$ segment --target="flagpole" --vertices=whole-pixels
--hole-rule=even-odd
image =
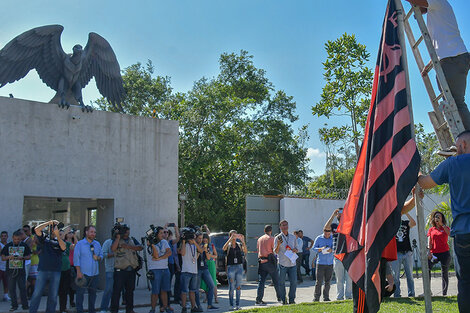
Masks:
[[[426,250],[427,245],[425,233],[425,224],[423,204],[421,197],[420,199],[421,188],[419,184],[416,184],[415,195],[416,193],[416,205],[417,215],[418,233],[420,248],[420,254],[423,283],[425,306],[425,313],[432,313],[432,305],[429,270],[428,264],[427,249]],[[409,78],[407,57],[406,50],[406,42],[404,36],[404,12],[401,0],[395,0],[397,11],[399,32],[398,30],[399,39],[401,44],[403,65],[405,71],[406,87],[408,91],[407,94],[407,100],[413,137],[416,142],[415,134],[410,85]]]

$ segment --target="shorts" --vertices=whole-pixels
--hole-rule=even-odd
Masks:
[[[34,265],[30,265],[29,273],[28,277],[31,278],[36,279],[38,275],[38,265],[36,264]]]
[[[185,272],[181,272],[181,292],[184,293],[190,292],[194,292],[198,291],[198,283],[197,274]]]
[[[152,294],[155,295],[160,294],[161,291],[166,291],[166,292],[171,290],[171,286],[170,275],[169,269],[152,269],[153,275],[154,273],[154,278],[152,282]]]

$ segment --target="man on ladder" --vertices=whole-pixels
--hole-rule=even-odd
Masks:
[[[467,74],[470,68],[470,56],[462,39],[452,7],[447,0],[406,0],[409,2],[420,7],[423,13],[428,13],[427,24],[432,41],[451,92],[454,99],[465,130],[470,130],[470,113],[465,102],[465,94]]]

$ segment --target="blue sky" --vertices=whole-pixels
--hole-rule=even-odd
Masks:
[[[297,112],[300,118],[295,127],[308,124],[310,137],[308,144],[311,170],[317,175],[323,173],[325,164],[324,149],[318,138],[318,128],[325,124],[336,125],[346,121],[341,119],[313,118],[311,108],[319,99],[324,84],[322,63],[326,57],[324,43],[328,40],[334,40],[346,32],[357,36],[358,41],[366,45],[371,55],[370,67],[375,64],[381,29],[387,1],[372,0],[350,1],[340,0],[332,1],[310,0],[289,1],[273,0],[239,0],[227,1],[183,0],[163,1],[153,0],[131,1],[92,1],[88,0],[76,1],[51,0],[31,1],[3,0],[0,24],[0,48],[15,36],[34,27],[50,24],[60,24],[65,27],[62,37],[62,44],[65,51],[70,54],[73,45],[80,43],[85,47],[89,31],[97,32],[109,41],[115,52],[122,68],[137,62],[145,63],[150,58],[155,65],[157,75],[171,76],[171,84],[175,91],[188,91],[200,77],[212,77],[218,74],[218,58],[222,52],[239,52],[242,48],[254,56],[255,65],[266,70],[268,78],[272,81],[277,89],[282,89],[297,102]],[[0,96],[6,96],[10,93],[19,98],[49,101],[55,93],[40,81],[36,73],[32,70],[25,79],[0,89]],[[432,131],[426,112],[431,108],[414,60],[408,49],[415,122],[423,123],[427,131]],[[459,25],[462,36],[470,49],[470,21],[467,17],[470,10],[470,2],[466,0],[451,0]],[[100,97],[93,81],[83,91],[85,103]]]

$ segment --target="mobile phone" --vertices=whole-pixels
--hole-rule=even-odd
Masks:
[[[170,223],[169,222],[168,227],[175,227],[175,223]]]

